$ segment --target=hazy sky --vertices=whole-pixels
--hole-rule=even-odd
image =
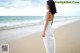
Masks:
[[[45,14],[46,10],[46,1],[48,0],[0,0],[0,15],[24,15],[28,16],[33,15],[31,16],[35,15],[33,16],[37,15],[35,16],[41,15],[41,16]],[[58,14],[57,12],[56,16],[80,16],[80,4],[56,4]],[[74,1],[78,1],[80,0],[76,0]],[[58,1],[60,0],[55,0]],[[72,1],[73,1],[74,0],[72,0]]]

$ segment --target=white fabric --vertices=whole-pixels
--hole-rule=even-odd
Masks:
[[[47,28],[45,32],[45,37],[43,37],[43,40],[46,51],[46,53],[55,53],[56,45],[55,38],[53,33],[53,29],[51,23],[51,21],[49,21]],[[44,23],[45,25],[45,22]]]

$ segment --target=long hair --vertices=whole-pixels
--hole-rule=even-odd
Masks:
[[[49,7],[49,12],[53,14],[57,13],[55,3],[53,0],[48,0],[47,3],[47,4]]]

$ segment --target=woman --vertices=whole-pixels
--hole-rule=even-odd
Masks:
[[[47,0],[47,6],[48,12],[47,12],[44,24],[44,29],[42,33],[43,40],[46,50],[47,53],[55,53],[55,38],[54,38],[52,25],[53,24],[54,16],[56,12],[55,2],[53,0],[49,0],[48,2]]]

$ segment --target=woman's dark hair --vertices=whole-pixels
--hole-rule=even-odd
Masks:
[[[55,3],[53,0],[48,0],[47,3],[47,4],[49,7],[49,12],[53,14],[57,13]]]

